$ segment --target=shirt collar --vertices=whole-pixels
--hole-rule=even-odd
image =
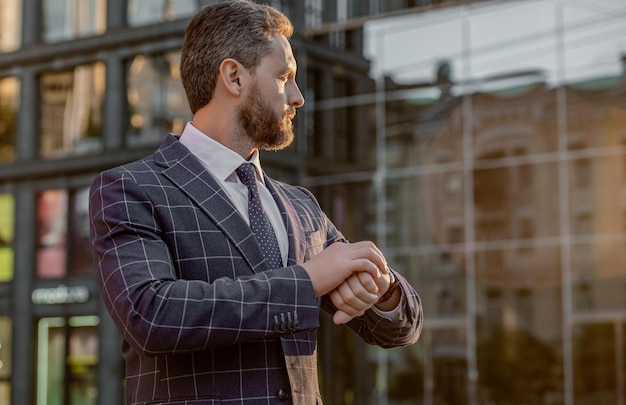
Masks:
[[[237,153],[206,135],[198,129],[189,121],[183,131],[180,137],[180,142],[189,149],[192,154],[197,157],[208,170],[221,181],[237,181],[235,171],[246,160]],[[252,156],[247,162],[255,165],[257,178],[264,183],[264,179],[258,150],[255,150]]]

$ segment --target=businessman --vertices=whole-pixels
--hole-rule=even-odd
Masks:
[[[96,271],[103,301],[122,335],[127,404],[321,404],[316,356],[320,309],[330,314],[336,324],[345,324],[366,342],[387,348],[414,344],[422,329],[422,309],[418,295],[402,276],[388,267],[383,253],[370,241],[348,243],[324,213],[309,190],[279,182],[267,176],[261,168],[259,150],[281,150],[293,141],[292,119],[305,101],[295,81],[297,66],[289,41],[294,29],[288,18],[272,7],[242,0],[218,3],[205,8],[189,22],[181,54],[181,77],[193,116],[180,135],[168,135],[155,153],[140,160],[103,172],[95,179],[90,192],[91,237]]]

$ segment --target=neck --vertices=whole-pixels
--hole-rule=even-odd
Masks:
[[[257,149],[251,140],[241,130],[234,119],[226,119],[226,117],[233,117],[234,115],[224,111],[214,111],[209,104],[196,112],[191,123],[200,131],[207,136],[218,142],[242,156],[247,161]]]

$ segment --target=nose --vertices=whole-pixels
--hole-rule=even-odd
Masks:
[[[290,105],[296,108],[302,107],[304,104],[304,98],[295,80],[289,94],[289,98],[288,99]]]

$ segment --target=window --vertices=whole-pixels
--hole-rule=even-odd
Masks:
[[[529,289],[520,289],[516,291],[516,300],[517,327],[522,330],[531,331],[533,323],[533,311],[532,294]]]
[[[11,395],[11,385],[10,380],[12,372],[12,366],[11,362],[12,354],[12,345],[11,341],[12,331],[12,327],[11,318],[4,316],[0,316],[0,404],[9,404]]]
[[[487,329],[487,331],[491,332],[498,328],[502,326],[502,319],[504,310],[502,293],[500,290],[493,288],[486,290],[486,305],[485,322]]]
[[[587,236],[593,233],[592,223],[592,219],[591,214],[587,213],[588,212],[584,212],[578,214],[575,219],[574,228],[574,234],[581,236]]]
[[[591,285],[589,282],[583,279],[583,280],[576,282],[574,286],[574,305],[577,310],[586,311],[593,309],[593,297]]]
[[[587,189],[591,186],[592,182],[592,171],[591,160],[587,158],[582,158],[574,161],[574,171],[575,185],[580,189]]]
[[[21,24],[22,18],[21,14],[22,2],[14,0],[0,0],[0,52],[8,52],[13,51],[19,48],[21,41]]]
[[[36,395],[38,404],[56,404],[85,405],[97,404],[97,392],[96,369],[98,362],[98,348],[99,344],[97,329],[100,319],[96,316],[76,316],[67,318],[58,317],[44,318],[38,321],[37,336],[37,390]]]
[[[43,0],[43,39],[47,42],[58,42],[88,36],[103,34],[106,30],[106,0]]]
[[[13,196],[10,194],[0,194],[0,282],[5,282],[10,281],[13,277],[14,255],[13,251],[14,227],[14,215],[15,209]]]
[[[512,174],[515,178],[516,186],[519,192],[528,192],[533,185],[534,178],[533,177],[533,166],[527,163],[523,163],[518,166],[512,169]],[[516,147],[513,151],[513,155],[517,157],[524,157],[528,154],[526,148],[522,147]]]
[[[323,21],[323,4],[322,0],[306,0],[305,5],[305,27],[310,28],[315,28],[321,26]]]
[[[93,270],[92,256],[89,235],[89,208],[88,203],[89,187],[74,191],[70,196],[69,214],[69,244],[70,270],[72,274],[89,273]]]
[[[37,201],[37,217],[38,221],[37,238],[37,276],[43,278],[51,278],[64,276],[66,263],[66,237],[67,231],[66,227],[67,217],[67,193],[63,190],[47,190],[39,195]]]
[[[356,151],[356,145],[355,132],[353,129],[355,126],[354,115],[355,117],[355,108],[349,107],[338,107],[333,110],[334,118],[334,157],[349,162],[356,162],[358,157],[355,155]],[[352,87],[352,83],[348,78],[338,77],[334,77],[334,97],[340,99],[348,96],[353,93]]]
[[[91,250],[89,243],[88,198],[88,187],[70,192],[62,189],[51,189],[40,193],[37,199],[37,217],[38,221],[37,238],[37,262],[36,273],[39,278],[57,278],[64,277],[67,273],[78,274],[90,272],[92,268]]]
[[[624,384],[618,381],[617,376],[621,373],[616,371],[619,363],[614,324],[596,321],[592,323],[573,326],[573,349],[574,393],[578,403],[590,403],[617,404],[621,402],[616,395],[619,391],[616,384]]]
[[[518,237],[520,240],[519,254],[529,254],[533,249],[533,240],[536,235],[534,222],[533,222],[532,218],[520,218],[518,221]]]
[[[19,81],[15,78],[9,77],[0,80],[0,164],[5,163],[9,163],[15,160],[15,149],[16,129],[17,115],[19,103]]]
[[[74,70],[43,74],[40,79],[41,104],[40,131],[40,155],[45,158],[60,158],[73,155],[80,155],[96,153],[102,149],[102,113],[105,88],[105,68],[103,62],[90,65],[78,66]]]
[[[128,0],[128,24],[132,26],[144,25],[183,18],[195,14],[199,9],[200,0]],[[203,0],[202,4],[207,3]]]
[[[464,239],[463,229],[461,226],[453,225],[448,228],[447,233],[447,242],[450,244],[458,244],[463,243]]]
[[[128,143],[132,146],[137,146],[160,142],[169,132],[176,133],[181,133],[186,122],[190,121],[192,117],[180,79],[179,65],[180,57],[179,51],[165,54],[148,56],[144,55],[136,55],[129,64],[128,71],[128,88],[127,92],[129,116],[129,134]]]

